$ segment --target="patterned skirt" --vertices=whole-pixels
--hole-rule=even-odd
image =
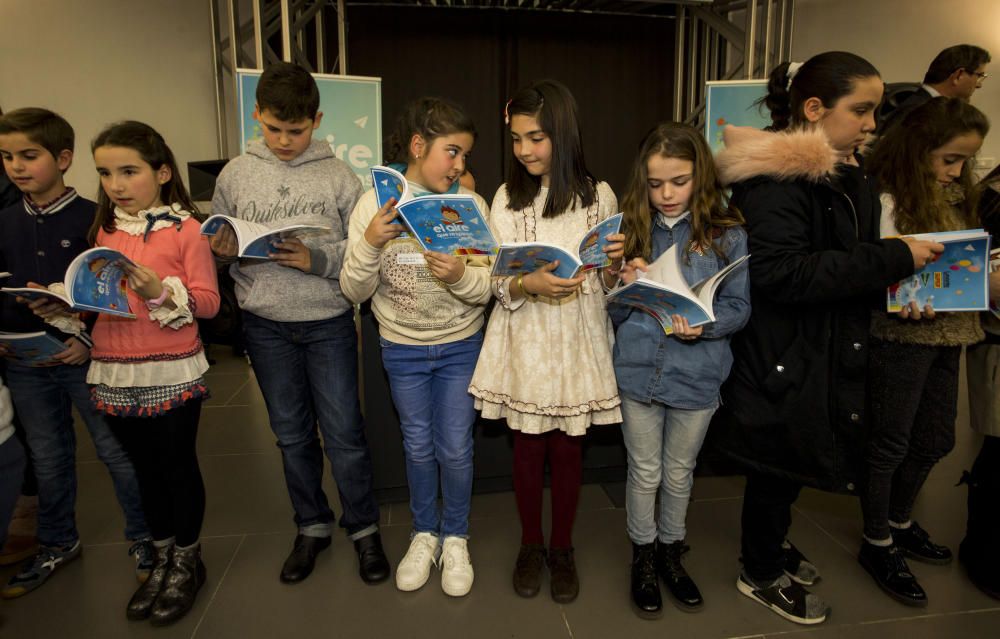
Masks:
[[[98,384],[92,388],[92,399],[97,409],[107,414],[120,417],[154,417],[162,415],[170,410],[181,406],[193,399],[207,399],[210,395],[203,376],[192,381],[174,385],[142,387],[115,387],[104,384]]]

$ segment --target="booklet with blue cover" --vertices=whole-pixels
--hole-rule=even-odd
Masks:
[[[421,245],[424,250],[454,255],[494,255],[497,251],[498,245],[483,214],[473,197],[459,194],[425,195],[396,206],[400,218],[412,235]]]
[[[909,236],[917,239],[935,241],[943,244],[946,249],[923,268],[919,269],[911,276],[889,287],[887,291],[886,310],[890,312],[899,312],[904,307],[915,301],[921,310],[929,304],[935,311],[981,311],[989,309],[988,278],[990,267],[990,235],[980,228],[961,231],[920,234]]]
[[[6,347],[9,357],[29,366],[41,366],[51,363],[53,356],[67,349],[65,344],[46,332],[41,331],[29,333],[14,333],[0,332],[0,343]]]
[[[223,224],[229,225],[235,233],[238,245],[237,256],[241,258],[258,259],[270,259],[268,254],[277,252],[276,244],[289,237],[300,237],[309,234],[331,230],[329,226],[310,224],[291,224],[275,228],[246,220],[222,214],[217,214],[209,217],[201,224],[201,234],[208,236],[215,235]]]
[[[76,310],[91,311],[132,318],[136,318],[130,308],[127,297],[127,276],[124,271],[123,266],[135,264],[121,253],[113,249],[102,247],[96,247],[81,253],[69,264],[64,281],[65,295],[45,289],[25,288],[1,288],[2,292],[27,299],[54,298],[59,300]]]
[[[619,233],[623,214],[619,213],[608,218],[588,230],[581,239],[574,254],[554,244],[535,242],[505,244],[501,246],[492,271],[492,276],[509,276],[529,273],[556,260],[561,263],[552,273],[560,278],[571,278],[582,272],[607,266],[612,262],[602,250],[609,244],[606,236]]]
[[[608,294],[608,302],[631,306],[649,313],[660,323],[667,335],[673,334],[672,315],[680,315],[686,319],[691,328],[715,321],[713,309],[715,294],[723,279],[747,261],[748,255],[735,260],[715,274],[692,286],[687,284],[679,267],[677,245],[673,245],[648,267],[645,273],[640,272],[640,277],[630,284],[620,287]]]

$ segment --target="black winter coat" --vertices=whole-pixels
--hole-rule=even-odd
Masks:
[[[734,367],[722,395],[729,426],[717,441],[723,452],[748,468],[826,490],[853,492],[865,430],[867,357],[871,311],[879,299],[884,304],[885,288],[915,271],[910,251],[900,239],[878,240],[879,195],[857,169],[852,180],[837,172],[833,152],[820,132],[775,133],[731,131],[719,160],[723,178],[740,178],[733,186],[733,202],[746,217],[749,241],[752,314],[747,327],[733,339]],[[741,138],[749,146],[739,149]]]

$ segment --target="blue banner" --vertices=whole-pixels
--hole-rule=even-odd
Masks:
[[[726,125],[747,126],[761,129],[771,124],[770,115],[766,108],[759,109],[754,103],[767,94],[767,80],[741,80],[737,81],[706,81],[706,105],[705,136],[714,154],[723,149],[722,131]]]

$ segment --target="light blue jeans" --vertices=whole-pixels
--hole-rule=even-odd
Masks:
[[[645,404],[622,395],[623,433],[628,459],[628,469],[626,495],[627,533],[635,544],[648,544],[657,539],[664,543],[684,540],[686,533],[685,522],[697,458],[716,407],[696,410],[679,409],[656,402]],[[659,516],[654,518],[657,494],[660,501]]]
[[[473,397],[467,391],[482,346],[483,332],[478,332],[463,340],[437,345],[418,346],[394,343],[380,337],[382,360],[389,379],[390,391],[399,417],[404,449],[414,533],[428,532],[445,536],[467,537],[473,478],[473,427],[476,416]],[[439,517],[437,504],[439,485],[443,503]]]

